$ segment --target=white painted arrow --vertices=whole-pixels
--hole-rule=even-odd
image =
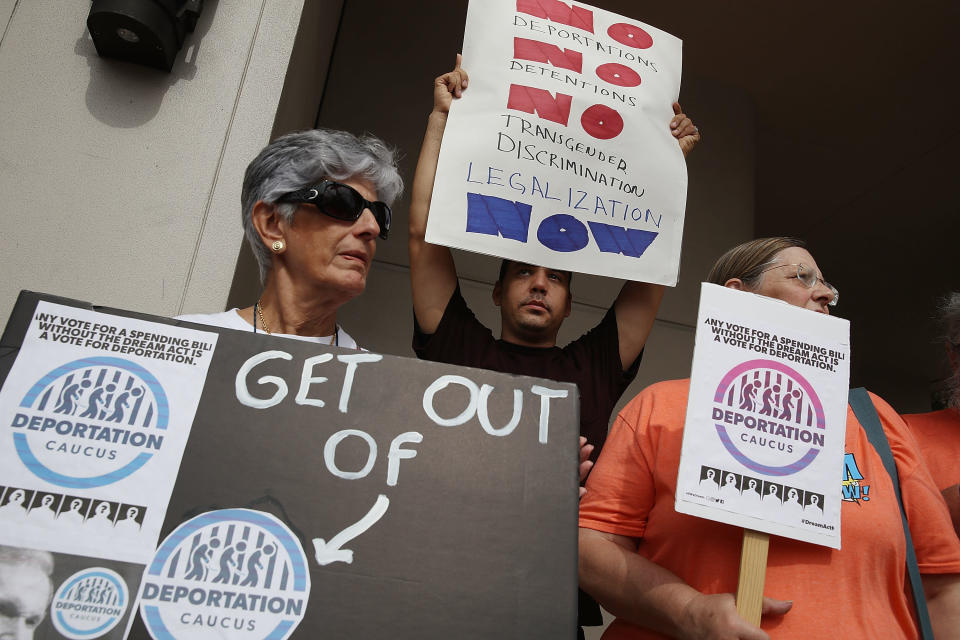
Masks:
[[[315,559],[322,566],[337,562],[353,563],[353,551],[340,548],[346,543],[362,534],[379,520],[385,513],[389,506],[389,499],[381,493],[368,513],[356,523],[349,526],[327,542],[321,538],[313,538],[313,543],[315,551]]]

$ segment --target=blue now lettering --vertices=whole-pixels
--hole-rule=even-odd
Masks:
[[[589,222],[590,228],[575,217],[564,213],[557,213],[542,220],[537,230],[537,238],[543,246],[561,253],[579,251],[590,244],[590,231],[601,252],[628,256],[632,258],[640,258],[658,236],[659,232],[625,228],[599,222]],[[467,231],[525,242],[529,233],[531,206],[525,203],[474,193],[467,193]]]
[[[565,214],[556,214],[543,220],[538,228],[537,237],[541,244],[555,251],[562,252],[570,252],[577,251],[586,247],[589,241],[588,233],[584,224],[572,216]]]
[[[554,251],[568,253],[584,249],[589,243],[591,232],[600,251],[636,258],[640,258],[660,233],[589,221],[589,227],[574,216],[558,213],[543,219],[537,228],[537,239],[544,246]],[[526,243],[531,219],[531,205],[501,198],[474,193],[467,193],[468,200],[466,228],[467,232],[501,237]]]
[[[589,226],[601,252],[623,254],[632,257],[640,257],[657,236],[657,232],[626,228],[595,222],[588,222]]]
[[[532,207],[527,204],[490,196],[473,193],[468,193],[467,225],[465,231],[498,236],[526,243],[527,239]]]

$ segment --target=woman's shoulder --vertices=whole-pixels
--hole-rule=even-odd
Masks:
[[[631,400],[627,404],[621,412],[622,416],[633,416],[637,418],[642,415],[649,415],[654,413],[661,414],[665,412],[672,415],[678,413],[685,413],[690,380],[688,379],[662,381],[652,384],[645,388]]]
[[[689,391],[690,379],[685,379],[667,380],[654,383],[644,388],[631,402],[647,400],[662,400],[681,398],[685,404],[687,395]]]

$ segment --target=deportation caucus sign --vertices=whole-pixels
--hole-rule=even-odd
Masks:
[[[13,492],[6,488],[7,466],[3,467],[2,495],[36,509],[38,530],[51,537],[63,535],[58,523],[76,520],[71,534],[80,546],[70,554],[57,554],[58,600],[65,610],[76,611],[95,586],[105,599],[94,629],[105,628],[103,637],[199,638],[214,635],[254,639],[304,637],[418,638],[425,634],[460,638],[513,637],[572,637],[575,628],[578,398],[574,385],[349,350],[258,334],[184,324],[117,311],[95,311],[79,302],[57,300],[55,315],[87,318],[92,324],[142,331],[136,350],[173,353],[158,336],[192,336],[207,364],[204,377],[184,380],[198,400],[185,446],[163,478],[105,509],[99,487],[55,487],[21,460],[13,443],[15,434],[30,431],[50,439],[69,437],[41,419],[16,419],[24,394],[36,384],[35,375],[16,381],[11,372],[2,390],[17,389],[0,436],[10,441],[8,458],[21,467]],[[78,394],[70,435],[79,423],[110,427],[111,408],[124,405],[123,430],[149,437],[159,427],[163,403],[144,372],[97,362],[110,372]],[[8,354],[20,354],[52,303],[45,296],[22,295],[2,340]],[[146,554],[118,568],[113,546],[118,535],[161,507],[165,513]],[[91,403],[89,392],[115,379],[120,386],[145,387],[140,394],[98,405],[98,418],[81,418]],[[72,397],[62,373],[50,377],[48,399]],[[35,364],[45,373],[76,357],[72,353]],[[110,579],[125,567],[136,569],[123,591]],[[152,361],[142,367],[154,372],[172,408],[174,395]],[[122,468],[143,451],[101,462],[106,469]],[[52,521],[39,524],[47,495],[55,495]],[[38,631],[38,638],[63,636],[48,618]],[[83,356],[137,358],[135,351],[109,356],[113,342],[105,341],[106,353]],[[32,547],[17,523],[17,538],[0,543]],[[132,436],[117,435],[111,447],[134,446]],[[75,620],[70,627],[86,633],[87,627]],[[141,467],[152,469],[156,456]]]
[[[574,271],[674,285],[677,279],[687,182],[684,160],[668,125],[680,88],[681,42],[669,34],[639,22],[582,4],[548,0],[475,0],[469,4],[462,62],[470,74],[470,89],[452,106],[443,140],[426,237],[428,242]]]
[[[0,405],[0,546],[30,549],[39,566],[50,565],[53,593],[36,637],[122,638],[145,563],[153,556],[217,340],[216,333],[108,314],[23,294],[2,337]],[[0,561],[0,573],[7,570]]]
[[[676,497],[677,511],[839,549],[841,495],[838,488],[843,462],[849,368],[849,323],[845,320],[816,313],[767,298],[706,283],[702,285],[695,350]]]

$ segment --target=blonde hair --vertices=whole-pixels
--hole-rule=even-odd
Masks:
[[[790,237],[769,237],[752,240],[736,246],[725,252],[716,262],[709,273],[706,281],[723,286],[729,280],[733,278],[740,279],[747,288],[753,289],[758,285],[764,268],[774,263],[776,255],[782,250],[793,247],[806,247],[805,243],[801,239]]]

